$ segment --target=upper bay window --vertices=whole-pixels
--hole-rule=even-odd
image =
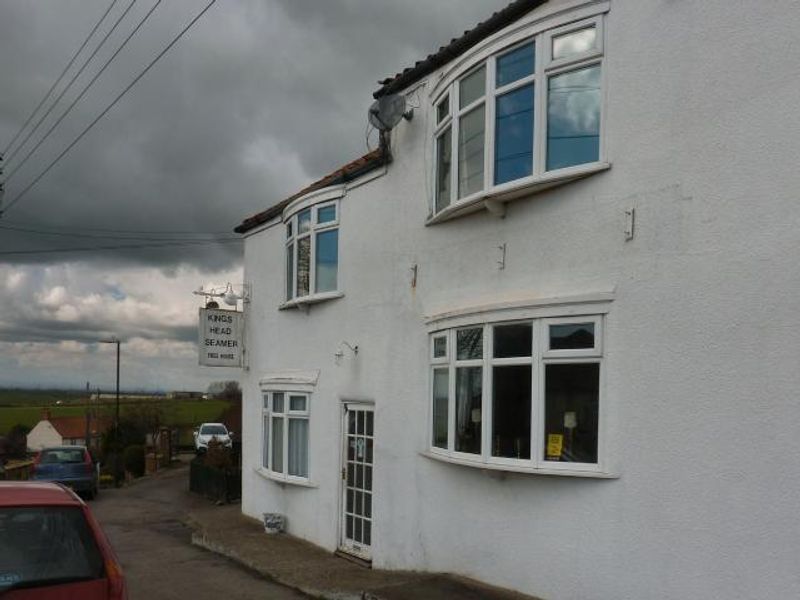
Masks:
[[[495,193],[588,170],[602,162],[601,112],[602,108],[603,19],[599,16],[541,32],[503,47],[486,59],[472,65],[441,92],[435,102],[435,180],[434,213]]]
[[[339,206],[338,202],[328,202],[302,209],[285,220],[286,230],[286,301],[293,301],[338,290],[338,244]]]

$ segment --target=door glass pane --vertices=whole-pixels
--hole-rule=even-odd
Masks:
[[[451,194],[452,131],[449,127],[444,133],[437,138],[437,178],[436,201],[436,212],[438,212],[450,204]]]
[[[493,358],[527,357],[532,355],[532,326],[529,322],[520,324],[515,324],[498,326],[494,326],[493,331]]]
[[[298,214],[298,232],[299,234],[307,232],[310,230],[311,222],[311,211],[312,210],[308,209]]]
[[[322,224],[334,221],[336,220],[336,205],[330,205],[323,207],[319,208],[317,212],[317,223]]]
[[[534,73],[535,55],[534,44],[531,43],[511,51],[497,59],[496,74],[496,87],[500,87],[523,78]]]
[[[485,105],[481,105],[460,119],[458,159],[459,168],[458,177],[458,197],[462,198],[483,189],[484,161]]]
[[[492,456],[526,459],[530,459],[531,407],[531,385],[532,369],[531,365],[493,367]]]
[[[315,293],[337,290],[338,248],[338,229],[331,230],[318,233],[316,239],[316,254]]]
[[[362,540],[363,544],[367,545],[371,545],[371,522],[365,519],[363,523]]]
[[[457,360],[482,359],[483,341],[483,328],[473,328],[469,329],[457,330]]]
[[[448,421],[449,379],[449,369],[434,369],[433,392],[433,432],[432,443],[434,447],[446,449],[448,446]]]
[[[477,454],[481,454],[481,430],[482,412],[481,408],[482,388],[482,367],[464,367],[456,369],[456,428],[455,451]]]
[[[586,364],[547,364],[545,372],[545,438],[544,443],[545,459],[549,461],[597,463],[600,364],[596,363]]]
[[[584,53],[596,48],[597,38],[597,31],[595,26],[552,37],[552,56],[554,60]]]
[[[374,413],[371,411],[366,411],[366,422],[365,433],[368,437],[373,435],[374,419]]]
[[[548,105],[547,158],[547,169],[551,170],[599,160],[600,102],[600,65],[588,67],[549,78]]]
[[[552,350],[573,349],[591,349],[595,347],[595,339],[594,322],[584,323],[552,325],[549,327],[550,333],[550,344],[549,348]]]
[[[437,124],[442,122],[449,114],[449,95],[446,95],[443,99],[437,106]]]
[[[279,473],[283,473],[283,418],[272,418],[272,470]]]
[[[486,72],[485,67],[482,67],[460,81],[459,100],[459,107],[463,108],[482,97],[485,93],[486,77]]]
[[[297,296],[301,297],[309,294],[310,262],[310,248],[311,240],[308,236],[297,240],[298,251],[297,262]]]
[[[533,133],[534,85],[530,84],[498,97],[496,107],[495,183],[500,184],[531,175],[533,166]]]
[[[288,435],[288,474],[299,477],[308,477],[308,420],[291,418],[288,424],[289,428]]]
[[[287,300],[292,299],[293,295],[293,287],[294,283],[293,279],[294,275],[293,271],[294,251],[294,245],[290,243],[287,247],[287,255],[286,278],[286,296]]]

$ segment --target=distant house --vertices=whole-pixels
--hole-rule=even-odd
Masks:
[[[85,445],[88,439],[90,447],[95,448],[99,447],[101,436],[108,428],[110,424],[109,419],[84,416],[56,417],[51,416],[49,409],[45,409],[42,418],[29,433],[27,437],[28,450],[37,451],[49,446],[68,445]]]

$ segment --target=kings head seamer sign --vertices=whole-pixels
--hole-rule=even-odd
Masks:
[[[243,367],[243,343],[243,314],[238,311],[200,308],[199,335],[199,364],[203,366]]]

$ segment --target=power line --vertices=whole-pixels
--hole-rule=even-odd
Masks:
[[[45,95],[14,136],[1,154],[6,155],[20,135],[25,129],[50,96],[54,90],[74,63],[78,56],[86,46],[91,38],[109,13],[119,0],[112,0],[109,6],[94,26],[84,41],[72,57],[64,69]]]
[[[58,253],[85,252],[104,250],[110,251],[117,250],[141,249],[171,247],[190,246],[210,244],[216,244],[220,245],[225,244],[243,242],[243,239],[218,240],[190,241],[155,243],[146,243],[140,244],[93,246],[30,250],[0,251],[0,256],[21,255],[34,255]]]
[[[95,119],[26,187],[18,194],[17,194],[7,206],[4,212],[8,211],[18,202],[65,156],[94,126],[101,118],[106,115],[128,91],[173,47],[194,24],[215,4],[216,0],[211,0],[178,34],[140,73]]]
[[[74,107],[84,96],[96,81],[124,48],[130,40],[139,30],[163,0],[157,0],[153,6],[139,22],[130,34],[126,37],[113,54],[105,63],[56,121],[38,142],[15,167],[8,175],[7,181],[11,179],[18,170],[19,170],[47,139]],[[136,0],[132,0],[128,8],[129,11],[136,1]]]
[[[65,232],[75,231],[78,232],[95,232],[125,234],[141,234],[164,235],[224,235],[231,234],[229,230],[223,231],[205,232],[201,232],[190,230],[138,230],[97,228],[87,227],[52,227],[44,225],[33,225],[17,221],[4,220],[7,224],[19,227],[36,227],[40,229],[47,229]]]
[[[23,140],[12,153],[8,156],[8,160],[12,161],[58,104],[72,85],[83,72],[96,55],[108,38],[116,29],[131,9],[137,0],[132,0],[125,10],[117,19],[110,29],[105,35],[88,58],[84,62],[55,100],[28,133]],[[18,168],[17,166],[9,176],[9,179]],[[47,132],[40,142],[49,135],[50,131]],[[23,161],[27,160],[30,153]]]
[[[216,236],[212,238],[179,238],[132,236],[120,237],[120,234],[111,234],[101,235],[59,231],[47,231],[31,228],[4,225],[0,225],[0,230],[4,230],[43,235],[76,238],[103,239],[131,240],[136,241],[206,241],[210,242],[222,240],[228,240],[239,239],[238,236],[227,235],[226,237],[221,237],[216,234],[204,234],[200,232],[193,233],[196,235]],[[151,235],[159,235],[156,233],[151,233]]]

